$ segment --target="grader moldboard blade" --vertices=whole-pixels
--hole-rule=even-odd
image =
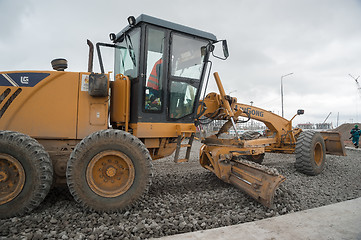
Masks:
[[[346,156],[346,153],[344,145],[341,139],[341,136],[339,132],[326,131],[322,131],[321,134],[324,140],[327,154],[343,156]]]
[[[275,191],[281,182],[285,181],[285,177],[279,174],[277,170],[272,168],[242,159],[241,156],[250,155],[254,152],[259,151],[258,154],[262,154],[262,150],[256,148],[252,149],[243,147],[245,141],[232,139],[219,139],[214,136],[210,136],[202,141],[205,145],[201,149],[200,161],[202,166],[216,174],[219,179],[232,184],[252,197],[265,206],[269,208],[273,208],[273,200]]]
[[[269,208],[273,207],[274,194],[279,184],[285,181],[285,177],[279,174],[277,170],[266,167],[258,164],[243,160],[238,160],[240,161],[235,161],[231,169],[231,173],[229,179],[230,183],[243,191],[252,197],[263,205]]]

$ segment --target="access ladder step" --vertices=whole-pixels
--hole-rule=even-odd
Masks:
[[[178,159],[174,162],[179,163],[188,162],[188,159]]]
[[[188,161],[190,157],[191,149],[194,138],[194,131],[189,138],[188,144],[181,144],[182,140],[182,135],[179,135],[177,139],[177,144],[175,153],[174,160],[175,163],[188,162]],[[186,153],[186,155],[184,159],[179,159],[180,148],[182,147],[186,147],[187,148]]]
[[[181,147],[188,147],[186,148],[193,146],[190,144],[181,144]]]

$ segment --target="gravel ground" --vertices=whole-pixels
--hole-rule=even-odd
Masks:
[[[225,226],[258,220],[270,217],[321,206],[361,197],[361,151],[347,150],[348,157],[327,156],[327,165],[322,174],[312,177],[296,172],[293,164],[295,160],[294,155],[278,154],[266,154],[264,165],[275,168],[287,178],[276,192],[274,209],[267,209],[231,185],[224,183],[211,173],[201,167],[198,162],[198,152],[201,144],[195,140],[190,163],[174,164],[171,158],[154,161],[154,175],[153,182],[148,195],[131,210],[116,214],[101,214],[85,211],[76,204],[69,192],[63,189],[53,189],[41,205],[29,215],[0,221],[0,239],[108,239],[112,238],[123,239],[145,239]]]

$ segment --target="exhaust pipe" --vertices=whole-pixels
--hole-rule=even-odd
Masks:
[[[88,66],[88,72],[93,72],[93,61],[94,51],[94,47],[93,43],[89,40],[87,38],[87,43],[89,47],[89,51]]]

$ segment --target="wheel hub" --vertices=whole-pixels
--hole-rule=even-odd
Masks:
[[[7,154],[0,154],[0,204],[4,204],[10,201],[16,197],[22,190],[25,183],[25,172],[21,164],[18,160],[11,156]]]
[[[88,165],[86,173],[86,179],[91,190],[97,194],[101,196],[110,198],[119,196],[126,192],[132,185],[134,181],[135,175],[134,165],[129,157],[123,153],[118,151],[111,150],[107,150],[99,153],[91,159]]]
[[[114,167],[109,167],[106,171],[107,176],[110,177],[114,177],[115,176],[117,171],[116,170]]]
[[[323,154],[322,145],[319,143],[318,142],[315,146],[314,153],[314,157],[316,165],[320,166],[322,164],[323,160]]]

